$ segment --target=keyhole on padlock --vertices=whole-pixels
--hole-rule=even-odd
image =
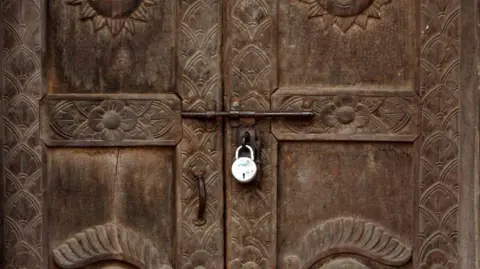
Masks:
[[[243,173],[243,179],[245,179],[245,173]]]

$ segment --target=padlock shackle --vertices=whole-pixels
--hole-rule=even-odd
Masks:
[[[246,148],[250,151],[250,157],[253,161],[254,159],[254,152],[252,148],[248,145],[243,145],[239,147],[238,147],[235,154],[235,159],[238,159],[239,157],[240,150],[245,147]]]

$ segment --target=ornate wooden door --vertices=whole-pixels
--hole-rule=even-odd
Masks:
[[[476,227],[471,221],[477,214],[471,203],[476,195],[472,189],[478,179],[473,174],[476,117],[467,111],[475,105],[474,75],[467,75],[473,68],[476,39],[469,21],[473,17],[474,2],[462,2],[463,21],[460,25],[460,1],[366,0],[231,0],[227,2],[225,56],[227,105],[250,111],[313,111],[314,117],[310,120],[294,120],[276,119],[240,123],[257,131],[261,141],[261,176],[256,184],[240,185],[231,177],[227,179],[226,214],[226,254],[229,268],[333,269],[418,268],[475,268],[475,255],[470,249],[478,242],[474,238]],[[227,131],[226,157],[231,159],[239,141],[235,137],[239,123],[232,121]]]
[[[184,269],[227,268],[236,269],[275,268],[285,269],[478,268],[478,187],[478,155],[477,38],[478,4],[476,0],[22,0],[0,0],[1,16],[2,132],[2,202],[0,224],[2,230],[0,264],[7,269],[85,268],[92,269]],[[251,136],[244,141],[254,146],[259,173],[253,183],[239,184],[230,174],[234,154],[246,132]],[[314,115],[302,119],[266,117],[290,114]]]
[[[221,122],[206,124],[202,121],[180,117],[184,111],[222,110],[220,65],[221,31],[220,24],[221,4],[216,1],[128,0],[88,0],[30,1],[2,1],[2,20],[4,27],[3,91],[5,132],[3,162],[5,208],[5,268],[137,268],[142,269],[165,268],[222,268],[224,263],[223,182]],[[199,195],[199,186],[206,189],[209,199]]]

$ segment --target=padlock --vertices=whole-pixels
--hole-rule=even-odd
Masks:
[[[232,165],[232,174],[237,181],[241,183],[247,183],[251,182],[254,178],[257,172],[257,166],[254,160],[254,151],[250,146],[246,145],[245,146],[241,146],[237,148],[235,155],[235,160]],[[242,148],[243,147],[247,148],[250,152],[250,157],[239,157],[239,153]]]

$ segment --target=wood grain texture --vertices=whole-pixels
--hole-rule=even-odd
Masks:
[[[253,111],[270,111],[270,97],[277,87],[276,40],[277,0],[234,0],[226,2],[225,49],[225,94],[227,103],[223,106],[227,109],[233,109]],[[276,268],[276,234],[275,230],[276,216],[276,187],[275,172],[276,140],[270,133],[270,121],[263,121],[255,124],[241,123],[245,126],[255,127],[261,141],[261,151],[257,153],[261,163],[261,169],[258,183],[247,186],[241,186],[228,172],[226,182],[226,249],[226,257],[227,267],[239,269],[254,266],[261,268]],[[238,123],[229,120],[226,125],[226,138],[225,142],[226,166],[230,169],[239,138],[237,131]]]
[[[175,72],[174,68],[175,52],[174,24],[175,20],[175,1],[163,0],[142,0],[120,1],[113,2],[108,0],[99,1],[81,0],[61,0],[52,2],[47,6],[49,15],[47,37],[48,44],[46,72],[48,80],[48,93],[158,93],[175,92]]]
[[[414,164],[414,147],[409,143],[375,142],[352,141],[347,143],[323,141],[319,142],[291,141],[293,142],[280,142],[278,157],[278,214],[277,225],[278,241],[283,243],[277,247],[280,268],[287,267],[296,260],[298,268],[310,268],[317,263],[322,264],[326,258],[336,255],[367,257],[371,264],[375,263],[378,268],[387,268],[392,265],[407,269],[412,256],[414,225],[414,198],[411,192],[398,190],[411,190],[416,186],[412,172]]]
[[[317,261],[336,253],[347,253],[361,255],[391,266],[399,266],[405,264],[410,261],[412,254],[411,246],[398,239],[386,229],[380,225],[357,218],[347,217],[341,217],[328,220],[311,229],[302,239],[303,241],[298,250],[299,256],[292,255],[284,258],[284,268],[311,268]]]
[[[49,194],[48,213],[49,219],[48,238],[52,253],[51,262],[62,268],[80,268],[100,262],[122,261],[142,269],[155,268],[173,268],[174,224],[175,201],[173,169],[174,155],[173,149],[158,147],[138,147],[134,148],[52,148],[48,150],[47,169],[49,182],[47,190]]]
[[[417,138],[419,121],[418,100],[414,92],[408,91],[403,94],[393,92],[387,93],[366,91],[362,93],[343,91],[323,90],[324,94],[319,94],[317,89],[303,90],[299,95],[295,90],[281,89],[272,96],[272,110],[279,111],[296,111],[309,110],[315,112],[315,118],[303,121],[274,120],[272,126],[272,131],[279,140],[366,140],[377,141],[381,140],[394,141],[413,141]]]
[[[39,117],[38,102],[42,94],[42,52],[43,48],[42,39],[43,20],[45,16],[43,8],[45,1],[41,0],[5,0],[0,2],[1,8],[0,21],[2,32],[2,51],[1,78],[2,100],[2,120],[3,124],[2,133],[2,183],[3,188],[2,197],[4,228],[2,232],[2,239],[4,263],[0,265],[3,268],[18,268],[45,269],[45,239],[43,234],[45,217],[44,213],[44,195],[43,191],[41,146],[39,136]]]
[[[108,223],[104,225],[98,225],[76,234],[74,237],[68,239],[54,250],[53,253],[56,264],[63,268],[80,268],[98,261],[111,260],[118,260],[125,261],[140,268],[155,269],[172,269],[168,264],[161,264],[161,258],[157,249],[148,238],[144,238],[139,234],[132,230],[115,223]]]
[[[148,95],[124,95],[120,96],[112,95],[97,95],[83,96],[62,94],[64,95],[49,95],[41,102],[42,126],[42,138],[48,146],[116,146],[121,145],[125,146],[132,145],[175,145],[181,140],[181,103],[177,96],[172,94]]]
[[[459,133],[461,126],[458,121],[459,101],[458,71],[460,58],[459,19],[460,0],[436,0],[421,2],[420,27],[422,32],[421,41],[421,74],[420,78],[421,112],[421,128],[420,175],[418,187],[418,216],[417,253],[415,263],[415,268],[433,268],[438,267],[459,268],[458,227],[458,214],[459,198],[458,193],[460,176],[458,172],[459,152]]]
[[[223,213],[225,209],[224,205],[223,144],[223,127],[222,122],[182,119],[183,137],[177,149],[177,222],[177,255],[176,268],[186,269],[203,268],[224,268],[224,256],[225,234]],[[178,31],[178,40],[177,57],[178,69],[177,82],[178,92],[182,99],[182,111],[217,111],[222,110],[221,59],[223,1],[211,0],[183,0],[177,1]],[[205,213],[202,219],[198,219],[199,199],[198,179],[194,178],[194,170],[200,171],[205,182],[206,196],[206,204]]]

